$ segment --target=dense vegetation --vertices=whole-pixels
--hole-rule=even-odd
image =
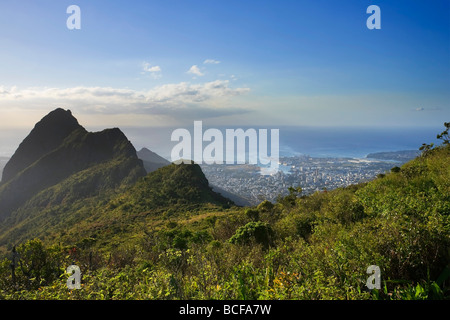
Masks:
[[[91,204],[86,202],[85,207],[73,208],[80,218],[76,223],[40,239],[29,240],[18,245],[13,259],[12,246],[8,247],[8,255],[0,261],[0,298],[7,299],[446,299],[450,297],[450,147],[447,140],[440,146],[425,145],[421,156],[370,182],[304,196],[299,189],[289,188],[290,194],[272,203],[266,200],[256,207],[240,208],[231,205],[210,191],[199,166],[193,165],[170,165],[151,173],[127,190]],[[72,263],[81,267],[82,287],[78,290],[67,290],[65,269]],[[366,268],[375,264],[381,268],[382,289],[366,289]],[[14,260],[14,276],[11,266]]]

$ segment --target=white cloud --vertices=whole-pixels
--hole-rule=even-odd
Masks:
[[[187,73],[192,74],[199,76],[204,76],[204,72],[203,74],[197,65],[193,65],[187,72]]]
[[[211,59],[207,59],[202,63],[207,64],[220,64],[221,62],[217,60]]]
[[[161,77],[161,72],[162,70],[160,66],[153,66],[149,63],[148,62],[144,62],[143,65],[143,74],[148,73],[154,78],[156,79]]]
[[[137,114],[168,115],[176,117],[177,112],[187,116],[199,116],[204,117],[231,114],[244,111],[240,108],[237,108],[230,99],[237,96],[243,95],[249,92],[249,88],[231,88],[227,80],[218,80],[210,82],[195,84],[185,82],[161,85],[148,90],[136,90],[124,88],[97,87],[47,88],[33,88],[19,89],[15,87],[7,88],[0,85],[0,108],[12,107],[24,110],[37,109],[49,109],[61,106],[76,110],[85,114]]]
[[[161,68],[158,66],[154,66],[152,67],[146,68],[145,71],[150,72],[161,72]]]
[[[426,107],[428,108],[422,107],[418,107],[413,110],[418,112],[425,111],[441,111],[441,108],[437,107]]]

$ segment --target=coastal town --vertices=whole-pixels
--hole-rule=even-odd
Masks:
[[[395,152],[375,154],[373,156],[378,158],[358,158],[342,157],[338,158],[328,157],[312,157],[307,155],[287,157],[280,157],[279,162],[279,170],[271,175],[261,175],[261,169],[258,165],[244,164],[202,164],[201,168],[210,184],[218,192],[229,198],[239,205],[256,205],[265,200],[275,201],[280,196],[288,195],[290,186],[296,188],[301,187],[303,196],[318,191],[329,190],[371,180],[378,175],[390,171],[394,166],[398,166],[418,155],[414,152]],[[0,175],[4,166],[10,158],[0,156]]]
[[[396,166],[400,166],[403,163],[398,161],[363,158],[325,158],[305,156],[286,157],[280,158],[279,171],[272,175],[261,175],[259,166],[246,164],[242,165],[202,165],[202,169],[210,184],[218,187],[246,201],[253,206],[265,199],[276,202],[277,197],[287,195],[289,187],[302,187],[302,194],[308,194],[318,191],[335,189],[370,180]]]

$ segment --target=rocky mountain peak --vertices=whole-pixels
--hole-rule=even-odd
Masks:
[[[20,172],[48,153],[56,148],[74,131],[78,129],[84,129],[73,116],[70,110],[66,110],[58,108],[47,115],[37,123],[29,134],[20,145],[5,167],[2,176],[2,183],[9,181]]]

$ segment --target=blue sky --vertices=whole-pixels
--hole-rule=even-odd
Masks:
[[[2,128],[30,127],[44,115],[56,107],[70,108],[83,125],[95,127],[116,126],[179,126],[202,120],[210,125],[280,126],[284,125],[315,126],[388,126],[392,127],[433,126],[440,130],[444,121],[450,121],[450,0],[421,1],[347,0],[338,1],[282,0],[218,0],[86,1],[2,0],[0,4],[0,124]],[[381,30],[368,30],[366,8],[373,3],[381,8]],[[81,8],[81,30],[71,30],[66,27],[67,7],[74,4]]]

